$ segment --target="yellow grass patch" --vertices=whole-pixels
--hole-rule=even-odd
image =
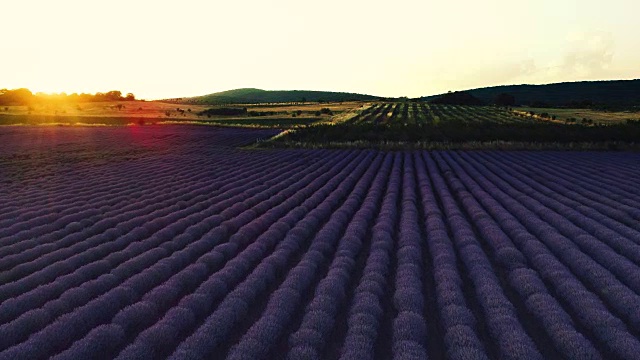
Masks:
[[[617,112],[601,111],[589,109],[542,108],[518,107],[513,109],[516,111],[528,112],[532,111],[536,114],[547,113],[551,116],[555,115],[558,122],[563,122],[574,117],[579,124],[584,119],[591,119],[595,123],[609,123],[624,122],[627,120],[640,120],[640,112],[620,111]]]

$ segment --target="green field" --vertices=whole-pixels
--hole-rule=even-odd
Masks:
[[[440,105],[421,102],[399,102],[397,103],[376,103],[365,109],[352,118],[347,120],[346,123],[359,125],[366,124],[389,125],[397,124],[408,125],[433,125],[452,122],[462,124],[491,122],[492,123],[521,123],[536,122],[535,118],[521,115],[507,109],[490,106],[479,107],[475,106],[453,105]]]

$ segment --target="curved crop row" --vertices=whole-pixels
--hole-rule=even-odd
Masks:
[[[201,127],[137,126],[122,128],[5,128],[0,146],[0,300],[0,359],[205,359],[383,359],[634,359],[640,351],[640,194],[636,184],[640,171],[640,156],[631,153],[514,152],[275,150],[242,150],[237,148],[274,132]],[[509,121],[499,110],[486,108],[470,118],[467,107],[410,103],[385,103],[366,108],[353,122],[437,123],[443,121]]]

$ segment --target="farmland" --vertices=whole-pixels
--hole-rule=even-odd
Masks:
[[[390,359],[634,359],[640,351],[640,154],[628,152],[401,151],[304,149],[239,149],[277,134],[278,130],[165,125],[116,127],[1,127],[0,137],[0,359],[205,359]],[[396,107],[381,104],[339,122],[372,124],[397,121],[424,125],[455,116],[465,108]],[[487,107],[496,121],[537,121]]]
[[[234,104],[214,106],[191,104],[177,104],[158,101],[109,101],[104,102],[70,103],[61,102],[53,103],[44,103],[28,106],[24,105],[0,106],[0,125],[100,125],[119,126],[131,124],[142,124],[187,123],[223,126],[269,128],[287,128],[329,121],[333,115],[350,117],[353,111],[368,103],[353,102],[333,103],[312,103]],[[220,108],[243,109],[244,113],[234,116],[208,116],[202,113],[210,109],[220,109]]]
[[[278,148],[374,148],[391,150],[424,149],[566,149],[637,150],[640,136],[640,118],[637,112],[611,112],[571,109],[505,108],[491,106],[445,105],[414,101],[321,103],[317,102],[248,104],[202,105],[139,101],[113,101],[75,104],[65,103],[46,103],[30,106],[0,106],[0,125],[12,125],[103,126],[183,124],[289,130],[273,141],[263,142],[259,146]]]
[[[592,118],[579,121],[574,118],[563,118],[542,109],[529,110],[483,106],[446,105],[420,102],[383,102],[364,105],[347,113],[351,116],[334,117],[331,122],[314,123],[290,132],[264,145],[279,147],[336,148],[373,148],[399,150],[410,149],[607,149],[637,149],[637,143],[640,138],[640,121],[637,113],[615,113],[591,112]]]
[[[577,122],[581,122],[584,120],[591,120],[591,122],[606,124],[624,122],[628,120],[640,120],[640,114],[636,111],[599,111],[591,109],[552,108],[541,108],[520,107],[513,109],[527,113],[532,111],[536,113],[542,113],[544,112],[556,115],[559,120],[564,122],[573,120]]]

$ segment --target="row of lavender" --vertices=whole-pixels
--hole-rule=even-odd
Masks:
[[[578,358],[633,359],[640,350],[640,191],[634,182],[640,175],[640,155],[619,153],[472,152],[242,151],[210,143],[220,132],[237,130],[199,129],[172,131],[157,129],[136,135],[145,151],[130,153],[127,160],[100,162],[98,155],[111,148],[100,144],[85,150],[96,157],[20,186],[10,182],[0,194],[0,359],[118,358],[122,359],[285,358],[509,359]],[[15,147],[5,141],[0,147],[0,159],[6,162]],[[108,141],[127,138],[124,128]],[[56,159],[56,150],[35,159]],[[81,138],[71,138],[66,145],[79,146]],[[249,142],[251,133],[237,134]]]

